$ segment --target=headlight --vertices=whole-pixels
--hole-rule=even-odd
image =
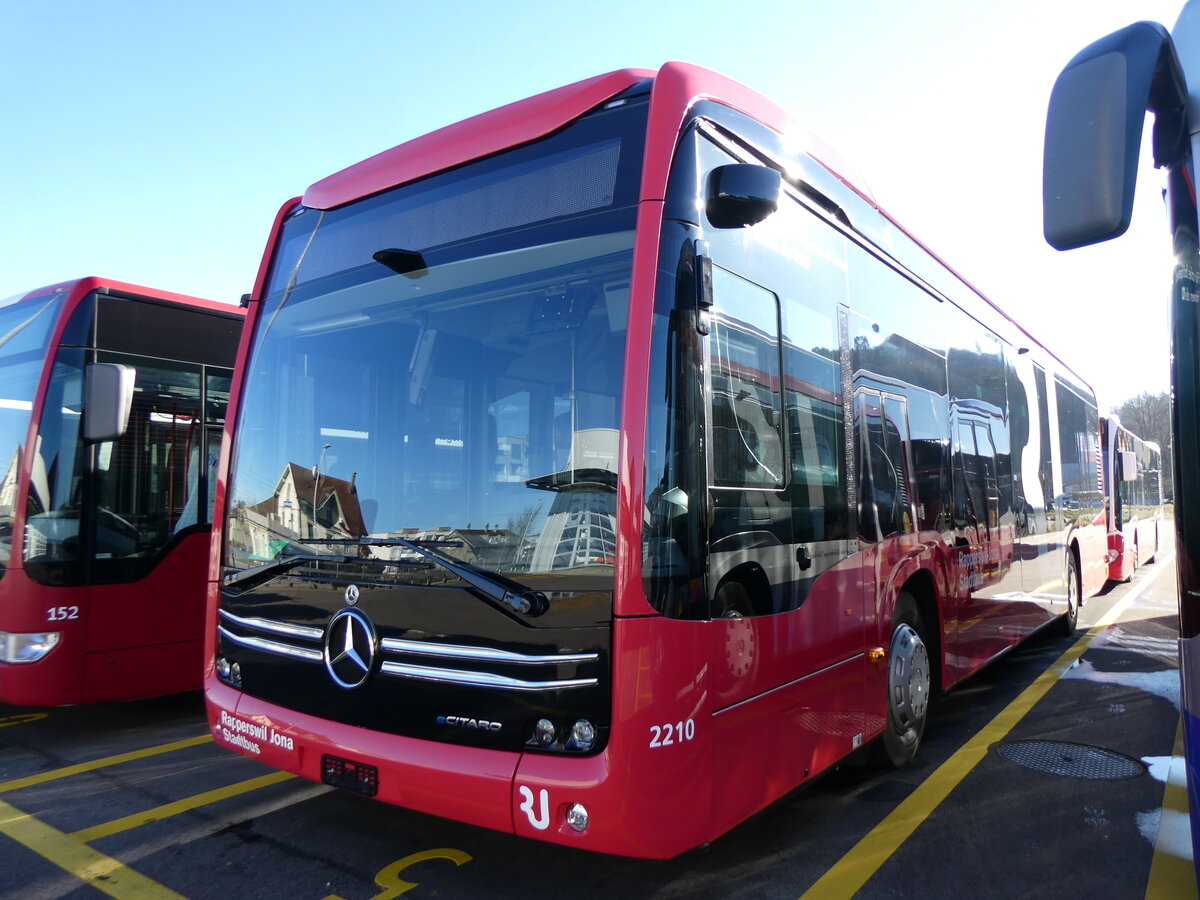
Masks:
[[[240,664],[219,655],[215,661],[215,668],[218,678],[223,682],[233,687],[240,689],[242,684]]]
[[[61,635],[57,632],[31,633],[12,633],[0,632],[0,662],[9,663],[26,663],[35,662],[46,656],[59,642]]]
[[[582,833],[586,831],[589,823],[589,816],[587,810],[582,804],[574,803],[569,808],[566,815],[566,822],[572,829],[578,833]]]
[[[577,720],[572,727],[568,748],[586,752],[592,749],[596,741],[596,730],[593,724],[586,720]]]
[[[534,732],[535,739],[540,746],[548,747],[554,744],[556,736],[556,730],[554,724],[549,719],[540,718],[535,725]]]

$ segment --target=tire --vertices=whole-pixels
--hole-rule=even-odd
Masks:
[[[754,615],[753,605],[744,585],[737,581],[727,580],[720,585],[716,593],[716,610],[718,618],[742,618]]]
[[[1068,549],[1065,572],[1065,582],[1067,594],[1067,609],[1060,618],[1057,626],[1059,633],[1068,636],[1074,635],[1078,625],[1078,617],[1081,600],[1080,578],[1075,553]]]
[[[899,768],[912,760],[917,752],[926,723],[932,683],[929,655],[922,637],[923,624],[912,595],[902,592],[897,598],[890,646],[888,654],[887,719],[884,731],[875,746],[874,757],[877,763],[889,768]]]

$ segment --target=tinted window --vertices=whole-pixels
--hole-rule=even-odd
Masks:
[[[715,266],[713,270],[714,309],[710,342],[713,484],[724,487],[783,487],[784,473],[782,446],[778,330],[778,302],[774,294]]]
[[[1070,521],[1090,521],[1102,507],[1099,485],[1098,416],[1095,405],[1084,398],[1060,378],[1055,379],[1060,450],[1062,458],[1062,494],[1066,517]]]

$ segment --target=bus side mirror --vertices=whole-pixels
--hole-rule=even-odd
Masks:
[[[1136,482],[1138,477],[1136,455],[1133,451],[1118,451],[1120,480],[1124,482]]]
[[[1182,71],[1168,32],[1157,24],[1140,21],[1090,45],[1074,57],[1055,82],[1047,114],[1043,174],[1043,219],[1045,239],[1056,249],[1066,250],[1114,238],[1127,231],[1131,218],[1142,130],[1147,109],[1155,112],[1154,151],[1156,166],[1172,162],[1187,149],[1183,115],[1186,93]]]
[[[95,443],[118,440],[125,434],[132,405],[136,372],[135,368],[116,364],[95,363],[87,365],[82,427],[85,441]]]
[[[706,206],[707,217],[712,225],[718,228],[735,228],[758,224],[777,210],[782,189],[782,176],[777,170],[764,166],[749,164],[731,164],[718,167],[710,173]]]

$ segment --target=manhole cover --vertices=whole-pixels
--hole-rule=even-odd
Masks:
[[[1114,751],[1092,746],[1067,742],[1033,740],[1010,742],[994,745],[993,750],[1007,760],[1031,769],[1052,774],[1086,779],[1111,780],[1130,778],[1144,773],[1146,767],[1139,761]]]

